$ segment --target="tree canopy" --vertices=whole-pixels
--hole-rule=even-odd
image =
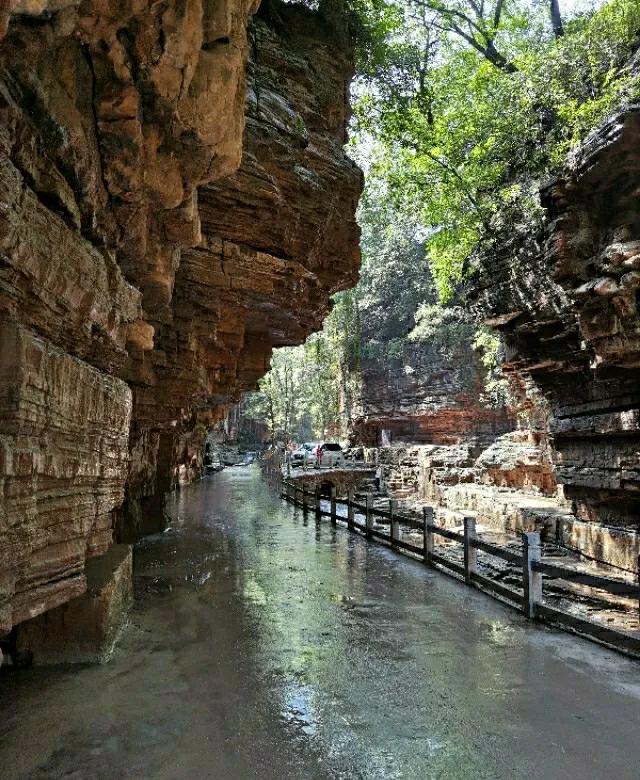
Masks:
[[[563,20],[557,0],[397,0],[379,6],[377,0],[356,0],[356,13],[365,15],[355,89],[355,130],[352,141],[357,153],[365,145],[368,167],[386,180],[397,209],[417,215],[428,236],[428,254],[441,297],[446,300],[469,270],[473,248],[494,230],[515,202],[522,201],[526,210],[538,208],[536,178],[556,171],[568,154],[609,111],[638,95],[638,79],[627,67],[629,56],[639,42],[640,4],[635,0],[612,0],[594,11],[594,4],[580,4]]]

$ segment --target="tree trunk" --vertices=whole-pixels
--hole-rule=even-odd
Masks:
[[[564,29],[563,22],[559,6],[559,0],[550,0],[550,14],[553,31],[556,38],[561,38],[564,34]]]
[[[485,47],[479,49],[490,62],[498,68],[508,73],[516,73],[518,69],[515,65],[507,60],[496,48],[493,41],[489,41]],[[557,0],[552,0],[552,2],[557,2]]]

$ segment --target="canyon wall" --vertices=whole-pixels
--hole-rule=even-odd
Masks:
[[[362,184],[361,172],[343,155],[353,54],[341,16],[269,2],[251,22],[256,0],[16,2],[0,18],[5,36],[0,43],[0,365],[0,634],[85,592],[85,561],[106,553],[115,535],[127,542],[162,514],[161,496],[172,484],[197,472],[200,446],[209,423],[264,373],[274,346],[297,343],[322,322],[333,292],[354,283],[359,263],[358,232],[354,215]]]
[[[470,313],[454,302],[444,305],[438,303],[436,285],[430,273],[423,244],[415,240],[409,244],[414,256],[404,257],[401,264],[394,255],[387,259],[381,282],[379,270],[365,265],[361,285],[364,302],[360,308],[361,345],[360,354],[360,376],[353,414],[353,436],[358,443],[371,446],[396,442],[452,444],[468,441],[475,446],[490,443],[497,436],[514,428],[515,420],[483,359],[483,351],[474,348],[478,327]],[[401,249],[406,252],[406,238],[398,237]],[[368,294],[368,286],[373,287],[373,295]]]
[[[561,175],[541,187],[542,209],[529,208],[512,219],[503,214],[504,229],[474,257],[477,273],[465,292],[467,305],[477,321],[500,332],[505,351],[502,369],[511,379],[514,407],[501,419],[482,409],[480,373],[468,342],[447,353],[407,351],[392,371],[376,362],[364,367],[364,413],[358,421],[361,442],[371,445],[380,444],[380,429],[389,429],[396,446],[366,451],[366,459],[377,465],[383,481],[396,498],[476,513],[479,520],[497,528],[521,531],[535,526],[557,541],[631,572],[637,570],[640,547],[640,213],[637,202],[640,183],[640,105],[632,104],[607,119],[568,159]],[[639,72],[638,57],[629,66]]]
[[[578,519],[639,531],[640,503],[640,216],[637,190],[640,184],[640,106],[633,105],[614,116],[590,136],[569,162],[564,176],[545,187],[542,196],[547,215],[536,224],[526,221],[496,240],[494,249],[480,257],[480,270],[473,293],[477,310],[486,321],[502,333],[507,350],[505,370],[533,384],[549,402],[549,425],[556,476]]]
[[[407,345],[400,360],[362,360],[362,384],[353,426],[354,439],[359,443],[371,446],[382,444],[385,436],[391,442],[455,444],[465,441],[488,444],[497,436],[512,429],[515,423],[513,417],[503,404],[494,404],[486,396],[485,382],[486,376],[478,353],[473,350],[470,336],[465,340],[461,339],[447,350],[441,350],[431,344]]]

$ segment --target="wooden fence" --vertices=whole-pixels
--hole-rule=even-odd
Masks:
[[[460,532],[434,525],[434,507],[424,506],[421,520],[398,514],[396,502],[391,500],[387,511],[374,508],[371,494],[366,495],[364,504],[356,502],[351,492],[344,498],[338,498],[334,487],[327,498],[329,509],[323,509],[320,489],[309,490],[303,485],[296,484],[297,480],[283,478],[281,467],[276,467],[269,474],[284,499],[302,508],[305,513],[314,512],[317,518],[328,517],[333,525],[344,522],[349,530],[379,541],[399,551],[421,559],[425,564],[462,579],[468,585],[477,588],[521,610],[527,618],[541,620],[585,636],[640,659],[640,639],[631,635],[573,615],[545,604],[543,600],[543,576],[595,588],[608,593],[638,600],[640,609],[640,580],[634,583],[586,573],[542,561],[540,535],[536,531],[521,534],[522,552],[516,552],[477,538],[475,517],[459,513],[464,531]],[[478,551],[521,567],[521,589],[511,588],[478,572]],[[462,545],[463,564],[435,552],[434,537],[440,537]],[[420,532],[422,545],[418,545],[401,538],[401,526]],[[374,526],[374,518],[389,526],[388,532]]]

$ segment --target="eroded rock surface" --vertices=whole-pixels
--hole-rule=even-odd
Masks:
[[[266,372],[273,347],[300,343],[312,330],[320,328],[332,293],[355,282],[359,265],[358,230],[354,215],[362,185],[362,173],[342,152],[348,116],[348,88],[352,75],[351,51],[342,28],[301,7],[268,4],[252,26],[243,157],[237,173],[200,188],[198,206],[202,237],[198,244],[182,252],[175,279],[171,323],[158,325],[154,349],[144,367],[149,373],[134,393],[134,450],[129,487],[132,496],[145,498],[145,512],[157,512],[154,500],[200,457],[206,427],[219,418],[222,406],[250,387]],[[148,469],[152,459],[172,464],[172,468]],[[178,423],[159,432],[157,423],[164,420]],[[158,475],[169,482],[158,486]]]
[[[358,443],[374,446],[392,441],[431,444],[456,444],[467,441],[488,444],[497,436],[513,429],[516,416],[502,403],[496,403],[486,395],[486,371],[477,352],[472,347],[473,327],[462,335],[454,332],[446,336],[446,346],[439,345],[437,338],[414,343],[407,339],[402,356],[395,359],[374,359],[365,357],[362,361],[362,381],[353,423],[354,438]]]
[[[546,219],[533,229],[530,224],[497,242],[494,252],[482,258],[482,269],[476,285],[477,307],[487,321],[502,332],[507,348],[507,370],[531,380],[549,401],[551,415],[549,424],[556,475],[580,520],[637,529],[640,510],[640,314],[640,225],[637,197],[640,174],[638,143],[640,136],[640,106],[632,106],[605,123],[579,150],[564,176],[545,189]]]
[[[110,546],[115,512],[121,539],[161,516],[161,494],[178,480],[197,474],[206,426],[222,414],[222,408],[264,373],[273,347],[302,341],[328,311],[330,294],[354,281],[359,262],[355,216],[362,175],[343,153],[352,53],[343,20],[272,2],[252,23],[256,0],[165,0],[161,2],[42,2],[6,5],[2,24],[9,29],[0,45],[0,396],[2,505],[0,517],[0,632],[83,593],[85,559],[103,553]]]

